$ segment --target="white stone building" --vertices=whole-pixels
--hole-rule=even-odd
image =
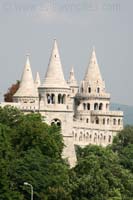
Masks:
[[[83,147],[90,144],[93,144],[105,146],[112,143],[113,136],[115,136],[119,131],[123,129],[123,112],[119,111],[110,111],[109,107],[110,103],[110,94],[106,92],[105,85],[101,75],[99,67],[97,61],[95,50],[93,49],[85,76],[79,87],[74,75],[74,69],[71,70],[69,79],[66,83],[63,72],[59,53],[56,40],[55,39],[47,71],[43,82],[41,83],[38,72],[34,82],[33,78],[29,58],[27,55],[27,59],[22,76],[20,86],[14,96],[14,101],[13,105],[17,106],[20,109],[25,112],[40,112],[43,117],[44,115],[44,121],[49,124],[56,124],[61,126],[61,132],[63,136],[65,145],[63,156],[68,159],[71,166],[74,166],[76,162],[75,146],[79,145]]]

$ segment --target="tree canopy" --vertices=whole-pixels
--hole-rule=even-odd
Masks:
[[[42,122],[40,113],[32,113],[25,115],[17,109],[6,105],[4,108],[0,108],[0,200],[26,200],[30,199],[30,187],[24,185],[25,181],[33,185],[34,191],[34,199],[40,200],[132,200],[133,194],[133,127],[127,127],[115,137],[112,145],[105,148],[98,146],[90,145],[83,148],[77,147],[77,164],[74,168],[70,169],[66,162],[62,158],[62,151],[64,147],[62,135],[60,133],[60,128],[56,126],[50,126]]]

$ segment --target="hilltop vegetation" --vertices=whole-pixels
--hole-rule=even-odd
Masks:
[[[49,126],[41,121],[41,117],[40,114],[31,114],[25,115],[18,110],[8,106],[0,109],[0,200],[26,200],[30,199],[30,188],[23,184],[25,181],[32,184],[34,188],[34,199],[39,200],[132,200],[133,194],[133,127],[128,126],[121,132],[118,135],[111,146],[104,148],[97,146],[90,145],[82,149],[78,147],[77,150],[77,156],[78,160],[75,168],[70,169],[66,162],[61,157],[62,151],[64,146],[62,137],[59,128],[55,126]]]

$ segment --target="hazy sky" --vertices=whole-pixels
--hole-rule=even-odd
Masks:
[[[83,79],[88,63],[92,47],[95,46],[97,56],[103,79],[105,80],[107,91],[111,93],[112,101],[118,103],[133,105],[133,0],[0,0],[0,92],[2,97],[10,85],[20,79],[25,61],[25,56],[27,52],[30,52],[33,75],[38,71],[43,81],[45,74],[49,59],[54,38],[56,38],[58,42],[63,68],[66,79],[72,66],[74,66],[76,78],[79,82]]]

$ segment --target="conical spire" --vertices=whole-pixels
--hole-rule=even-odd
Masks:
[[[17,91],[14,96],[21,97],[37,97],[37,95],[34,84],[32,73],[30,64],[29,55],[27,55],[26,63],[24,67],[23,73],[22,75],[19,89]]]
[[[34,84],[35,82],[35,87],[38,88],[39,87],[41,83],[39,73],[37,71],[35,80]]]
[[[48,67],[45,78],[43,86],[45,87],[60,88],[68,88],[68,86],[65,80],[62,68],[60,57],[57,44],[56,40],[54,40],[54,43],[50,59]]]
[[[74,70],[73,66],[70,72],[70,75],[68,81],[69,86],[76,86],[77,87],[78,86],[77,81],[75,78]]]
[[[102,78],[98,64],[95,51],[95,50],[94,46],[92,52],[90,59],[89,65],[87,69],[87,72],[86,72],[84,80],[86,81],[93,82],[97,82],[101,83],[102,82]]]

